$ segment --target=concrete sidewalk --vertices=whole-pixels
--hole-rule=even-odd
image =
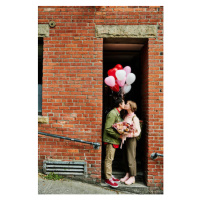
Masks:
[[[59,180],[53,181],[55,180],[49,180],[45,179],[38,175],[38,194],[130,194],[129,192],[123,191],[118,191],[116,187],[116,189],[109,187],[104,187],[93,184],[84,183],[82,182],[69,179]]]

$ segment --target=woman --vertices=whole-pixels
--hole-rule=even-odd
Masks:
[[[135,178],[137,171],[137,167],[136,169],[137,164],[136,163],[136,149],[137,141],[136,137],[140,135],[141,130],[139,122],[139,120],[135,114],[136,109],[137,111],[137,106],[135,102],[131,101],[127,101],[127,102],[124,107],[124,108],[127,112],[127,114],[125,118],[124,117],[124,121],[130,124],[133,124],[134,130],[135,128],[134,132],[131,133],[123,136],[122,141],[125,141],[124,146],[124,153],[125,167],[126,173],[125,177],[121,178],[120,181],[123,182],[128,185],[135,183]]]

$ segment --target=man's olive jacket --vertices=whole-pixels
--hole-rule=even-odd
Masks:
[[[115,107],[114,109],[113,109],[107,114],[106,119],[104,131],[103,136],[103,142],[105,142],[113,144],[119,144],[121,143],[120,134],[111,126],[114,124],[118,122],[122,121],[122,120],[119,113]]]

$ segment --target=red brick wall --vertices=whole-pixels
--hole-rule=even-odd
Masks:
[[[159,188],[163,189],[163,159],[159,157],[153,161],[150,157],[153,152],[155,152],[163,154],[163,63],[162,65],[163,60],[162,39],[159,41],[153,39],[149,39],[147,43],[142,50],[141,60],[142,68],[142,109],[143,113],[142,114],[144,123],[143,132],[144,142],[143,140],[144,152],[143,159],[145,178],[147,185],[153,188],[159,187]],[[156,50],[159,49],[159,51]]]
[[[149,39],[148,46],[148,66],[145,66],[143,75],[145,80],[143,88],[144,93],[143,100],[145,108],[146,140],[146,177],[147,185],[153,187],[162,187],[163,177],[163,166],[162,159],[151,160],[149,155],[153,152],[163,153],[163,54],[163,7],[158,6],[154,7],[144,6],[146,7],[130,6],[118,7],[114,6],[68,7],[52,7],[40,6],[38,9],[38,24],[47,24],[51,21],[56,21],[56,26],[50,29],[50,35],[44,39],[43,85],[43,103],[42,108],[43,116],[49,116],[49,124],[39,124],[39,131],[75,138],[101,143],[102,121],[102,85],[103,81],[102,56],[103,38],[95,38],[95,25],[159,25],[158,36],[156,39]],[[98,182],[101,177],[101,149],[95,150],[90,145],[67,141],[60,139],[45,137],[39,137],[39,167],[41,168],[43,160],[49,158],[65,160],[86,160],[88,164],[88,179],[92,178]]]
[[[156,187],[158,186],[162,188],[163,186],[163,158],[158,158],[155,160],[150,159],[151,153],[155,152],[163,154],[163,35],[162,30],[163,32],[162,26],[159,26],[158,35],[158,39],[149,39],[149,69],[148,80],[149,78],[148,85],[148,100],[149,98],[148,109],[149,118],[148,127],[148,173],[147,178],[148,182],[148,186]]]

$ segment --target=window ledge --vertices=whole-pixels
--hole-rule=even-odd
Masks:
[[[47,124],[49,123],[49,117],[45,116],[38,116],[38,123]]]

